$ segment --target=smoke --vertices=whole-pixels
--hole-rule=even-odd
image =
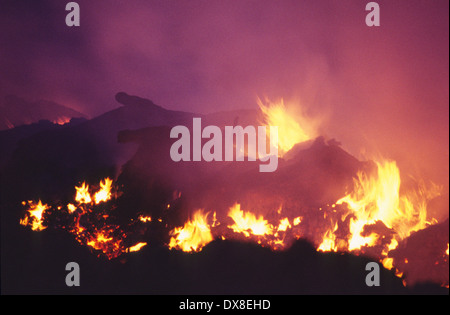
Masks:
[[[1,45],[0,76],[1,95],[13,94],[34,99],[49,99],[94,116],[118,106],[113,97],[119,90],[147,98],[169,109],[205,113],[244,108],[257,108],[256,96],[266,96],[272,99],[299,99],[311,116],[328,115],[323,133],[341,141],[346,149],[358,157],[371,156],[376,152],[399,161],[400,166],[448,186],[449,134],[448,126],[449,90],[448,70],[449,64],[448,1],[378,1],[381,9],[381,27],[371,29],[365,25],[365,1],[268,1],[116,1],[112,3],[81,0],[81,27],[72,29],[65,25],[65,3],[58,1],[3,1],[0,10],[0,41]]]

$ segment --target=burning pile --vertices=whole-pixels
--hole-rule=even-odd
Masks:
[[[399,244],[413,233],[437,223],[437,219],[429,218],[427,214],[427,202],[441,193],[441,188],[433,184],[427,185],[423,182],[418,182],[414,190],[402,190],[400,171],[395,161],[380,159],[375,162],[376,172],[359,171],[354,178],[352,187],[348,187],[348,193],[332,204],[328,204],[316,209],[310,209],[310,218],[306,218],[294,211],[285,211],[282,203],[266,215],[262,215],[260,209],[243,207],[241,200],[235,200],[226,213],[217,212],[217,209],[198,209],[192,212],[191,217],[181,226],[174,226],[160,218],[156,220],[142,214],[125,226],[114,224],[114,202],[120,196],[111,179],[105,178],[94,190],[84,182],[77,188],[73,203],[53,206],[33,201],[24,202],[28,207],[27,215],[19,222],[35,231],[40,231],[46,228],[49,221],[57,222],[57,227],[69,231],[79,243],[103,254],[110,260],[125,253],[137,251],[148,243],[144,242],[131,243],[129,239],[135,239],[133,233],[135,225],[148,223],[159,224],[166,229],[168,238],[166,245],[169,249],[181,250],[187,252],[199,252],[206,245],[216,239],[234,239],[250,241],[275,250],[287,249],[297,239],[304,238],[312,242],[318,251],[327,252],[350,252],[358,255],[363,254],[373,257],[382,263],[388,269],[396,269],[396,273],[400,278],[403,272],[396,268],[394,259],[390,254]],[[289,114],[283,102],[265,105],[259,100],[259,104],[267,125],[285,126],[278,129],[279,137],[278,145],[280,157],[290,151],[297,143],[312,139],[315,135],[314,131],[301,128],[301,124]],[[448,242],[445,259],[448,264]],[[169,203],[166,210],[171,210]],[[448,287],[448,280],[444,285]]]

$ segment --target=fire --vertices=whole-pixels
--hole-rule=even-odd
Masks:
[[[152,220],[151,216],[146,216],[140,215],[138,218],[140,221],[145,223],[147,222],[151,222]]]
[[[49,209],[49,206],[45,204],[42,204],[41,199],[37,204],[32,201],[28,201],[29,209],[27,215],[22,219],[20,220],[20,224],[25,226],[30,225],[32,230],[35,231],[40,231],[46,229],[46,226],[43,225],[43,215],[45,211]]]
[[[273,228],[261,215],[257,218],[253,213],[249,212],[245,212],[240,209],[240,204],[236,203],[230,209],[228,216],[232,218],[235,224],[228,226],[228,227],[237,233],[243,233],[247,238],[251,235],[273,235]]]
[[[148,244],[145,242],[140,242],[135,245],[128,248],[128,251],[131,252],[135,252],[139,251],[142,247],[146,246]]]
[[[187,221],[184,226],[173,229],[170,233],[172,237],[168,246],[171,248],[180,249],[187,252],[194,251],[200,251],[206,244],[210,243],[213,239],[210,226],[207,222],[208,213],[204,213],[203,210],[198,210],[194,212],[192,220]]]
[[[298,225],[301,223],[302,217],[298,217],[291,219],[282,215],[282,207],[280,206],[277,210],[272,212],[270,221],[262,215],[257,215],[250,211],[241,210],[241,206],[239,203],[235,203],[228,211],[228,217],[232,219],[233,223],[227,226],[226,238],[229,239],[235,238],[242,239],[242,235],[247,239],[255,241],[262,246],[266,246],[274,250],[285,249],[294,240],[300,238],[300,231]]]
[[[117,225],[107,223],[110,216],[108,209],[104,208],[98,209],[99,213],[95,211],[98,204],[106,202],[117,196],[112,193],[112,188],[113,180],[106,178],[100,182],[98,190],[90,192],[89,186],[84,182],[79,186],[75,186],[75,202],[67,204],[67,208],[60,205],[50,206],[41,202],[35,203],[31,201],[28,202],[30,208],[24,218],[20,220],[20,224],[31,227],[33,231],[40,231],[46,228],[43,224],[43,216],[45,212],[47,216],[56,215],[60,216],[61,225],[55,227],[64,229],[71,233],[80,244],[90,247],[94,250],[100,252],[109,259],[115,258],[126,252],[133,252],[139,250],[148,243],[141,242],[127,248],[126,243],[127,234]],[[152,219],[148,217],[141,217],[140,220],[145,222]],[[23,202],[24,206],[28,203]]]
[[[288,218],[285,218],[281,220],[277,230],[280,231],[286,231],[287,229],[292,227],[292,225],[290,223]]]
[[[393,263],[393,258],[391,258],[387,257],[382,260],[382,262],[383,266],[387,269],[390,270],[394,268]]]
[[[323,242],[319,245],[318,250],[326,252],[331,251],[337,251],[336,241],[336,237],[334,233],[338,228],[338,224],[336,223],[334,228],[331,230],[327,230],[323,238]]]
[[[67,206],[67,208],[69,212],[69,213],[73,213],[76,209],[76,208],[73,204],[69,203]]]
[[[296,226],[300,224],[302,219],[301,217],[296,217],[295,219],[294,217],[293,224],[295,226]]]
[[[262,123],[268,126],[278,126],[278,153],[281,157],[290,150],[295,144],[312,139],[315,135],[315,133],[312,129],[312,120],[304,118],[300,115],[295,115],[285,104],[283,98],[278,102],[274,103],[266,99],[265,105],[258,97],[257,102],[264,116],[264,120]]]
[[[76,191],[76,193],[75,200],[80,204],[84,203],[86,204],[91,203],[92,200],[89,191],[89,185],[86,185],[84,181],[80,187],[75,187]]]
[[[350,222],[350,229],[351,237],[347,248],[351,251],[366,246],[373,246],[377,241],[380,236],[374,232],[367,236],[362,236],[365,226],[374,224],[379,221],[389,228],[396,232],[396,237],[399,241],[409,236],[412,232],[420,230],[432,223],[427,218],[426,202],[440,193],[436,190],[432,191],[423,188],[419,191],[408,192],[408,193],[400,196],[400,173],[395,161],[382,161],[377,163],[377,176],[373,177],[369,176],[362,172],[359,172],[354,180],[354,187],[353,192],[337,201],[336,204],[347,204],[353,216]]]
[[[104,202],[110,200],[111,198],[111,190],[112,180],[108,178],[107,178],[99,183],[101,188],[94,196],[95,204],[99,204],[100,202]]]
[[[346,251],[358,254],[368,248],[377,249],[371,252],[380,261],[386,269],[393,270],[398,277],[402,277],[403,273],[395,268],[395,260],[388,254],[413,232],[423,229],[437,221],[427,216],[427,202],[440,194],[441,188],[435,185],[428,187],[422,182],[418,183],[416,190],[402,191],[400,172],[396,162],[383,159],[375,162],[376,172],[372,175],[361,171],[356,174],[350,192],[332,205],[322,206],[316,214],[324,225],[317,229],[304,229],[307,234],[301,236],[314,241],[317,251],[328,252]],[[300,237],[300,229],[309,224],[308,218],[297,214],[289,216],[284,215],[282,206],[264,215],[259,211],[242,211],[240,202],[235,202],[220,219],[228,220],[227,224],[221,225],[218,220],[216,212],[206,212],[202,209],[194,211],[191,217],[183,226],[170,227],[168,248],[190,252],[198,252],[215,239],[245,239],[276,250],[287,248],[291,241]],[[65,214],[68,223],[66,230],[73,234],[79,243],[103,254],[111,260],[125,253],[135,252],[146,246],[147,242],[139,242],[131,246],[127,240],[128,236],[121,227],[107,223],[111,213],[104,207],[95,207],[118,197],[113,188],[113,181],[109,178],[104,178],[94,189],[85,183],[75,187],[76,193],[73,201],[65,207],[58,206],[52,207],[41,203],[28,202],[30,209],[20,223],[36,231],[44,230],[43,217],[57,212]],[[281,103],[264,105],[260,100],[259,104],[267,124],[279,126],[279,152],[283,155],[297,143],[310,139],[313,133],[306,132],[288,111],[281,99]],[[162,216],[153,220],[151,216],[139,215],[136,220],[144,223],[151,222],[146,228],[159,223],[169,228]],[[165,203],[164,208],[170,213],[172,209],[170,203]],[[348,235],[343,235],[341,228],[347,222],[344,231]],[[449,244],[444,254],[449,255]],[[99,208],[103,208],[98,212],[94,211]]]

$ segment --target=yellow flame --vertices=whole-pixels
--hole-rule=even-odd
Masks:
[[[286,231],[287,229],[292,227],[292,225],[290,223],[288,218],[283,218],[285,219],[280,220],[280,223],[277,229],[277,231]]]
[[[80,187],[75,187],[76,191],[76,194],[75,199],[78,203],[83,204],[83,203],[88,204],[86,203],[91,203],[92,200],[89,191],[89,185],[86,185],[84,181]]]
[[[46,229],[46,226],[43,226],[43,214],[48,208],[49,210],[49,206],[45,204],[42,204],[41,200],[39,200],[39,201],[36,205],[33,201],[29,201],[30,210],[29,208],[28,213],[23,219],[20,220],[20,224],[25,226],[30,225],[32,230],[35,231],[40,231]]]
[[[273,226],[269,225],[267,220],[264,219],[263,216],[256,217],[253,213],[249,212],[245,212],[240,209],[240,204],[236,203],[231,207],[229,211],[228,216],[232,218],[235,224],[228,226],[228,227],[237,233],[242,233],[248,237],[252,234],[253,235],[268,235],[273,234]]]
[[[337,251],[336,241],[336,237],[334,233],[338,228],[338,224],[336,223],[333,229],[327,230],[324,235],[322,243],[319,245],[318,250],[321,251],[325,252],[332,251]]]
[[[393,260],[394,262],[393,258],[387,257],[382,260],[382,262],[383,266],[387,269],[389,270],[393,269]]]
[[[195,251],[199,251],[207,244],[213,240],[213,235],[212,237],[210,226],[207,222],[208,213],[203,213],[203,210],[197,210],[193,215],[192,219],[186,222],[184,226],[176,228],[169,233],[172,235],[169,245],[168,245],[170,249],[174,248],[176,249],[180,249],[187,252]]]
[[[130,252],[134,252],[138,251],[143,247],[147,245],[147,243],[145,242],[140,242],[135,245],[128,248],[129,253]]]
[[[297,117],[286,107],[283,99],[276,103],[266,100],[266,105],[258,97],[257,102],[263,114],[264,118],[263,124],[267,126],[274,126],[278,127],[278,139],[276,144],[278,147],[278,152],[279,156],[282,156],[291,149],[295,144],[306,141],[313,138],[313,135],[311,131],[306,131],[305,124],[306,119],[300,119],[303,117]]]
[[[67,208],[69,212],[69,213],[73,213],[76,209],[76,208],[73,204],[69,203],[67,206]]]
[[[295,219],[294,217],[293,224],[295,226],[296,226],[300,224],[302,219],[302,217],[296,217]]]
[[[383,161],[376,162],[377,168],[377,176],[373,177],[367,176],[364,172],[359,172],[354,180],[354,189],[352,193],[337,201],[336,205],[346,203],[355,217],[350,220],[350,231],[352,235],[349,241],[349,250],[354,250],[366,246],[373,246],[376,242],[379,236],[374,233],[368,236],[361,236],[365,226],[381,221],[389,228],[396,232],[399,239],[403,239],[409,236],[413,232],[424,228],[431,223],[427,219],[426,204],[427,200],[440,194],[435,186],[431,191],[427,190],[423,187],[417,191],[410,192],[405,195],[400,195],[400,172],[395,161]]]
[[[106,178],[100,182],[100,189],[94,196],[95,204],[99,204],[100,202],[104,202],[110,200],[111,198],[111,191],[112,181],[110,178]]]
[[[151,216],[146,216],[140,215],[138,218],[140,221],[145,223],[147,222],[151,222],[152,220]]]

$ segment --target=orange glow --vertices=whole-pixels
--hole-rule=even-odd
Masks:
[[[57,119],[53,121],[54,124],[63,125],[70,122],[71,118],[70,117],[62,116]]]

